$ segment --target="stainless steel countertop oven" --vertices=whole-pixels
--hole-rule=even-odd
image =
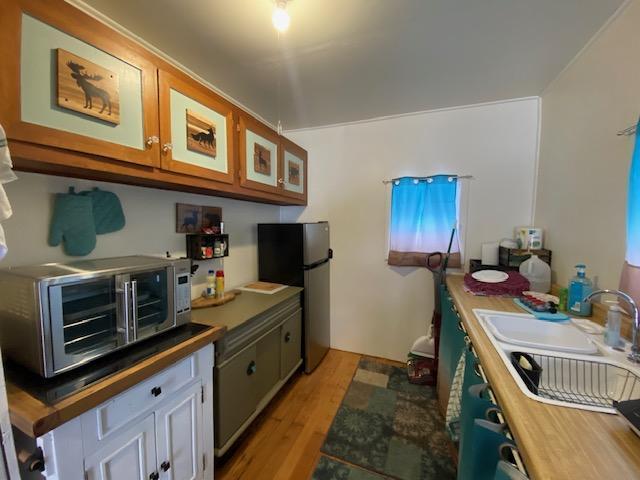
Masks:
[[[154,335],[190,321],[191,302],[190,260],[143,256],[122,257],[0,269],[0,342],[4,354],[12,360],[45,377],[51,377]]]

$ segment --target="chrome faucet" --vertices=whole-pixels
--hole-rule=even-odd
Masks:
[[[629,360],[635,363],[640,363],[640,337],[639,339],[640,324],[639,311],[636,303],[632,297],[622,291],[616,290],[602,289],[604,290],[598,290],[591,293],[585,297],[584,302],[591,300],[594,297],[603,294],[609,294],[617,296],[623,299],[631,306],[633,311],[632,326],[632,341],[631,352],[628,357]]]

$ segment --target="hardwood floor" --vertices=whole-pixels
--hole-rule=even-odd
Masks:
[[[330,350],[324,360],[311,375],[299,374],[290,381],[256,420],[234,447],[223,459],[217,459],[216,480],[304,480],[310,477],[318,460],[322,444],[354,374],[361,355],[342,351]]]

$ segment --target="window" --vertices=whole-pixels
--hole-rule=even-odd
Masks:
[[[620,289],[628,293],[638,302],[640,302],[640,134],[640,120],[636,129],[636,135],[635,146],[630,169],[628,189],[627,222],[626,256],[620,283]]]
[[[435,252],[447,252],[453,228],[458,226],[459,210],[459,182],[456,176],[438,175],[433,177],[421,178],[406,177],[394,180],[392,184],[388,261],[389,265],[412,266],[426,266],[426,255]],[[455,267],[461,264],[459,235],[455,234],[453,240],[449,265]]]

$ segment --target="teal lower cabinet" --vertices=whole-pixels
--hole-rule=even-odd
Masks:
[[[439,401],[446,403],[448,400],[448,396],[457,365],[465,345],[464,337],[466,336],[462,328],[460,318],[456,311],[452,300],[445,286],[441,286],[440,290],[441,312],[441,323],[439,347],[438,380],[438,392],[441,397]]]
[[[230,330],[217,344],[217,360],[214,372],[214,397],[215,453],[218,457],[224,454],[302,364],[302,344],[301,340],[302,316],[300,297],[296,296]]]

